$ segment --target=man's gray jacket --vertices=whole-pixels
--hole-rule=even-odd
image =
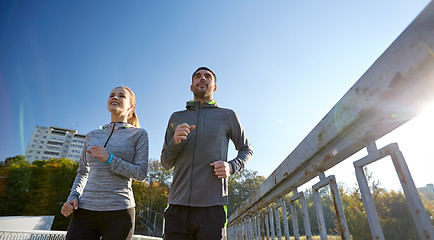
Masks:
[[[212,101],[208,103],[201,104],[197,101],[187,102],[186,110],[176,112],[171,115],[166,131],[165,140],[161,156],[161,162],[164,168],[168,170],[175,166],[169,196],[168,203],[178,205],[198,207],[205,207],[219,205],[228,205],[228,184],[227,179],[218,179],[214,172],[214,167],[209,164],[216,161],[227,161],[229,138],[233,141],[235,147],[238,152],[237,157],[229,162],[232,165],[234,172],[240,171],[251,157],[252,151],[243,129],[235,112],[229,109],[220,108],[216,102]],[[183,123],[197,126],[190,133],[186,139],[177,144],[173,141],[173,136],[177,126]]]

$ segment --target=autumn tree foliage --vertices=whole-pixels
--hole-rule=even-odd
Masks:
[[[78,164],[69,159],[63,159],[39,160],[29,164],[22,155],[5,159],[0,165],[0,175],[4,181],[2,181],[2,187],[3,191],[0,195],[0,215],[5,216],[30,216],[53,215],[55,216],[52,229],[65,229],[70,219],[67,219],[60,214],[60,209],[69,194],[72,183],[75,177],[76,171]]]
[[[256,191],[265,179],[265,177],[258,175],[257,171],[253,171],[246,169],[241,170],[241,171],[230,176],[228,180],[228,199],[229,203],[228,208],[228,217],[252,194]]]
[[[167,205],[168,196],[171,178],[172,178],[173,170],[165,170],[160,163],[159,160],[154,159],[150,159],[149,163],[149,167],[147,176],[144,182],[140,182],[134,181],[133,184],[134,195],[137,205],[136,209],[149,208],[157,212],[163,213],[163,212]]]

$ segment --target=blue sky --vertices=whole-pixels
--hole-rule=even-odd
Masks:
[[[3,104],[1,121],[0,160],[24,153],[35,126],[55,126],[75,129],[84,134],[110,121],[110,115],[106,108],[106,101],[112,88],[123,85],[130,87],[137,96],[137,111],[141,126],[148,131],[150,140],[150,158],[159,158],[168,119],[171,113],[184,108],[185,102],[193,98],[189,88],[193,71],[200,66],[208,66],[216,72],[218,89],[214,96],[221,106],[237,111],[255,154],[247,167],[266,177],[274,170],[423,9],[429,0],[345,1],[158,1],[12,1],[2,0],[0,4],[0,99]],[[433,176],[415,181],[419,187],[434,182]],[[354,169],[346,168],[348,176],[340,178],[351,185]],[[385,180],[386,187],[396,186]],[[434,161],[425,159],[424,165]],[[420,166],[410,170],[419,171]],[[231,149],[231,158],[235,154]]]

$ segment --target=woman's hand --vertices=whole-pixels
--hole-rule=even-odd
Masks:
[[[87,153],[91,154],[93,158],[97,158],[101,160],[102,162],[106,163],[108,160],[110,155],[106,152],[103,146],[91,146],[90,149],[86,150]]]
[[[78,201],[77,199],[73,199],[69,201],[64,203],[61,209],[61,214],[65,216],[66,217],[70,216],[77,208],[78,210]]]

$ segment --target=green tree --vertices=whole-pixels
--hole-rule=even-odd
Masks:
[[[148,173],[145,180],[147,182],[157,182],[168,185],[169,186],[171,182],[171,180],[173,176],[173,168],[169,170],[164,169],[164,167],[163,167],[158,159],[151,159],[149,160],[148,169]]]
[[[66,230],[69,220],[64,217],[60,214],[60,209],[68,195],[73,181],[75,177],[78,164],[70,159],[53,159],[46,161],[36,161],[31,164],[27,162],[23,156],[15,156],[17,157],[8,158],[0,164],[0,174],[2,178],[2,190],[0,193],[0,215],[26,216],[47,215],[54,215],[55,218],[51,229]]]
[[[386,239],[419,239],[418,234],[406,201],[405,197],[402,192],[391,190],[390,192],[386,191],[383,191],[374,198],[374,200],[383,230],[384,235]]]
[[[380,181],[372,179],[372,173],[365,168],[365,173],[369,184],[369,188],[373,198],[385,239],[419,239],[414,223],[404,196],[401,191],[388,191],[385,189],[380,187]],[[352,239],[356,240],[361,239],[370,239],[372,238],[364,206],[358,186],[355,186],[352,191],[341,189],[341,197],[343,202],[345,214]]]
[[[428,187],[419,188],[418,191],[424,206],[427,212],[430,217],[432,225],[434,226],[434,188],[432,184],[428,185],[426,186]]]
[[[26,161],[24,156],[18,155],[16,156],[7,158],[0,166],[0,173],[3,180],[2,183],[2,187],[3,191],[2,195],[0,199],[0,214],[8,216],[19,215],[23,215],[25,212],[26,205],[28,201],[29,195],[31,176],[31,169],[29,163]],[[5,186],[3,184],[7,184]]]
[[[150,159],[148,166],[148,173],[144,182],[140,182],[134,181],[133,184],[134,196],[139,209],[142,208],[149,208],[157,212],[161,212],[162,213],[167,205],[170,180],[173,174],[173,170],[165,170],[160,163],[159,160],[154,159]]]
[[[152,234],[145,226],[145,223],[153,223],[155,215],[155,212],[158,213],[156,219],[157,229],[155,234],[160,234],[163,222],[163,211],[167,205],[170,180],[172,177],[173,170],[165,170],[160,163],[159,160],[153,159],[149,159],[148,172],[144,182],[133,181],[133,188],[136,205],[136,214],[139,214],[142,210],[146,214],[142,220],[138,215],[136,218],[136,232],[143,235]],[[145,218],[149,216],[149,220]]]
[[[52,159],[45,161],[36,161],[32,163],[33,170],[31,190],[30,192],[33,196],[27,210],[29,215],[54,215],[55,217],[52,227],[52,229],[66,230],[70,219],[61,215],[60,210],[63,204],[66,200],[70,192],[71,187],[76,175],[76,171],[78,167],[78,163],[70,159]],[[38,205],[38,208],[33,207]]]
[[[325,223],[327,230],[327,234],[335,235],[339,233],[337,222],[337,218],[335,212],[333,200],[330,191],[329,187],[325,187],[321,189],[320,188],[319,193],[321,200]],[[319,235],[319,230],[313,196],[313,189],[307,189],[304,193],[308,210],[309,220],[311,224],[311,231],[313,235]],[[300,210],[297,209],[298,218],[299,222],[299,228],[301,233],[304,233],[304,225],[302,221],[301,206],[299,206]]]
[[[345,215],[350,233],[353,240],[357,240],[372,239],[366,215],[365,209],[363,203],[361,199],[361,195],[359,190],[356,186],[351,193],[351,191],[345,191],[344,189],[340,189],[342,203],[343,203]]]
[[[265,177],[259,176],[257,172],[246,169],[243,170],[230,176],[228,180],[228,189],[229,187],[228,199],[229,203],[228,208],[228,216],[230,216],[249,196],[254,193],[265,180]]]

